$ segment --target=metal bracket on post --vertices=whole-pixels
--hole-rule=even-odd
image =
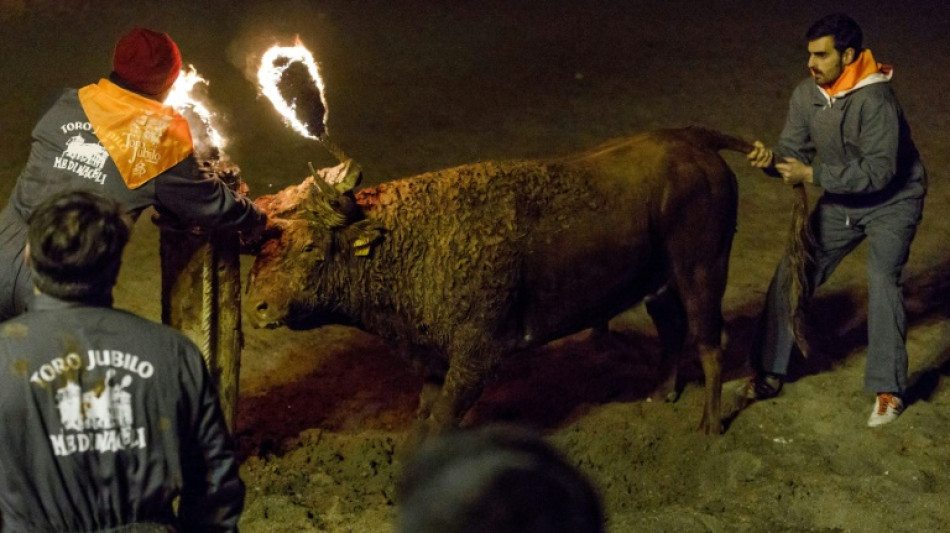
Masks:
[[[160,214],[154,221],[160,226],[160,248],[162,283],[162,322],[183,332],[200,348],[219,395],[220,403],[228,426],[233,435],[236,429],[241,351],[243,344],[241,327],[239,238],[236,232],[206,231],[172,226]],[[241,185],[239,167],[215,160],[201,162],[202,173],[213,174],[224,181],[232,190],[238,190]]]

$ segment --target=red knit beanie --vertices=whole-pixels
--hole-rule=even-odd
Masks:
[[[171,87],[179,75],[181,67],[181,57],[176,43],[166,34],[143,28],[134,28],[119,39],[115,46],[113,61],[113,71],[128,88],[147,95],[158,95]]]

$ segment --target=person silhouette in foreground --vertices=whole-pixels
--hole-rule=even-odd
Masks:
[[[397,497],[399,505],[397,533],[603,533],[604,517],[600,497],[588,480],[538,435],[528,430],[510,426],[489,426],[484,428],[458,431],[426,440],[405,466],[397,487]]]
[[[246,490],[238,474],[238,463],[213,384],[199,349],[179,331],[112,307],[112,292],[130,231],[130,220],[116,201],[89,191],[75,191],[51,198],[38,205],[29,218],[26,261],[37,289],[24,313],[0,325],[0,440],[0,510],[4,531],[236,532]]]

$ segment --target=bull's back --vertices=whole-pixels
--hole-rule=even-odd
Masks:
[[[691,138],[689,130],[669,130],[609,141],[591,150],[550,162],[551,180],[564,180],[577,190],[568,209],[551,209],[535,223],[550,228],[532,238],[524,268],[525,293],[524,330],[534,337],[554,337],[596,325],[639,302],[645,296],[657,290],[670,279],[672,268],[688,268],[727,260],[736,218],[737,188],[734,175],[715,149]]]
[[[716,227],[709,230],[713,236],[735,227],[735,178],[714,150],[694,146],[674,135],[646,134],[608,142],[592,150],[564,158],[541,161],[488,162],[462,166],[386,183],[357,195],[367,216],[381,223],[388,231],[379,259],[380,275],[393,274],[392,282],[405,285],[400,306],[413,315],[409,321],[450,326],[463,322],[480,321],[482,326],[539,342],[591,326],[627,308],[664,283],[671,258],[665,241],[682,227],[677,217],[711,218]]]

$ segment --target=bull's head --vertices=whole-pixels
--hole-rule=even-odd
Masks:
[[[349,161],[336,167],[315,171],[299,185],[289,187],[275,194],[258,198],[256,202],[269,216],[263,240],[249,275],[247,309],[252,325],[259,327],[307,327],[323,323],[335,313],[343,289],[341,265],[355,257],[369,255],[372,248],[381,238],[382,233],[377,225],[365,219],[351,192],[361,178],[358,166]]]

